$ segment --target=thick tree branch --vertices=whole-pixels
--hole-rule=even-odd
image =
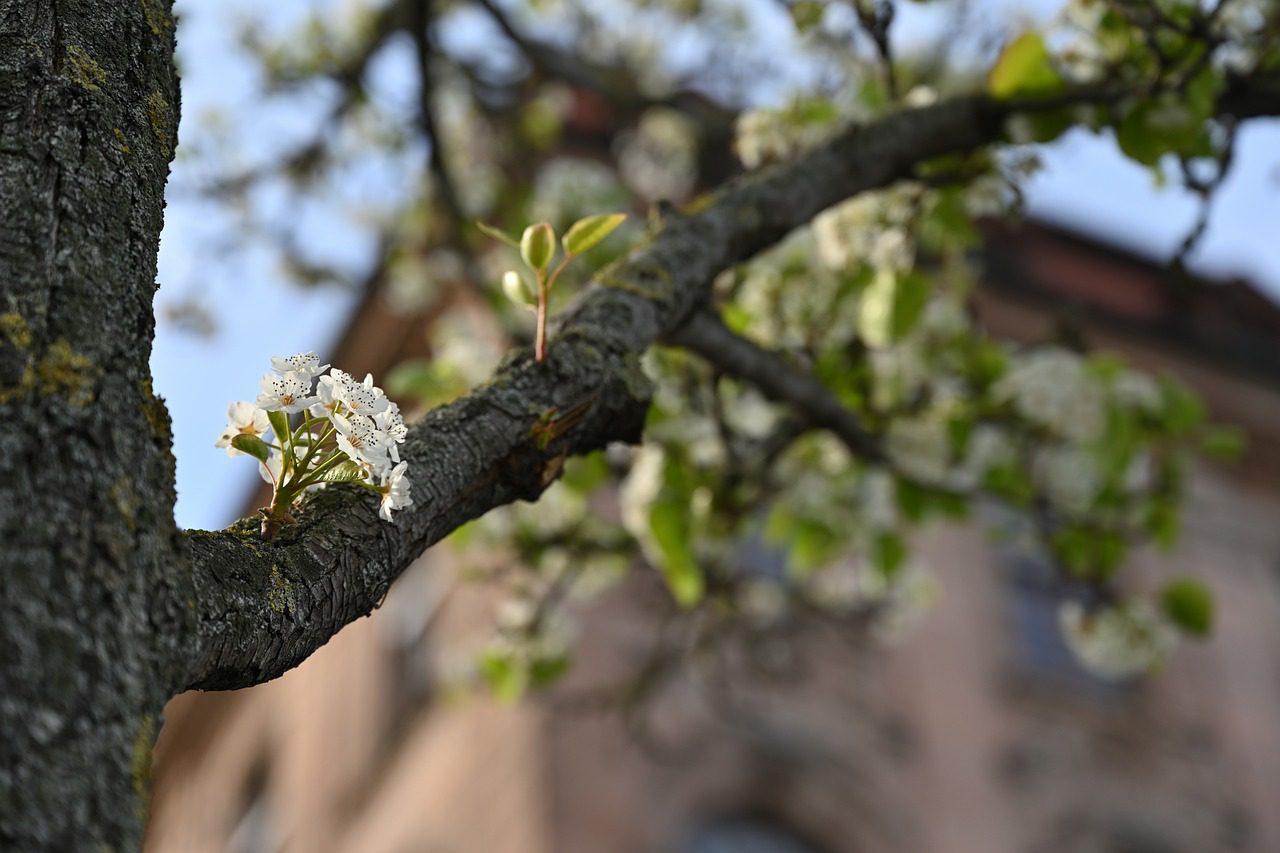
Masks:
[[[835,203],[910,175],[920,160],[972,150],[1000,138],[1003,121],[1012,112],[1059,108],[1072,102],[1114,101],[1118,93],[1094,91],[1034,102],[997,102],[979,95],[894,114],[870,125],[852,127],[792,160],[730,182],[693,214],[668,216],[650,241],[596,276],[595,282],[558,325],[546,363],[535,363],[527,349],[514,354],[486,385],[413,426],[407,446],[415,505],[390,526],[375,519],[372,497],[337,488],[310,501],[300,523],[269,544],[258,540],[247,522],[220,533],[194,532],[187,536],[196,575],[199,626],[187,685],[199,688],[243,687],[272,678],[300,663],[346,623],[373,610],[397,575],[426,549],[462,523],[511,500],[533,500],[554,479],[564,455],[588,452],[614,440],[638,439],[648,395],[637,357],[652,344],[671,334],[705,303],[715,274],[750,257]],[[538,449],[533,428],[585,400],[594,401],[583,421],[544,449]],[[1258,86],[1226,92],[1222,105],[1234,113],[1253,107]],[[829,423],[842,423],[834,413],[827,412]]]

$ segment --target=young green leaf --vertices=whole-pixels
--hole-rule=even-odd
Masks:
[[[574,256],[584,253],[599,243],[623,223],[627,215],[623,213],[602,214],[584,218],[574,223],[563,237],[563,246],[567,255]]]
[[[269,456],[269,447],[262,439],[255,435],[248,433],[235,435],[231,440],[232,447],[265,463]]]
[[[276,437],[279,443],[284,441],[285,437],[291,435],[288,416],[285,412],[278,410],[273,410],[267,412],[269,422]]]
[[[864,293],[858,322],[860,335],[868,345],[874,348],[886,347],[905,336],[915,325],[922,313],[931,290],[930,281],[919,272],[897,273],[882,269]]]
[[[489,650],[480,659],[480,670],[495,698],[502,703],[511,704],[518,700],[525,690],[528,682],[528,669],[517,661],[513,655],[502,651]]]
[[[1212,592],[1199,580],[1192,578],[1179,578],[1164,586],[1161,597],[1162,608],[1171,621],[1186,633],[1199,637],[1207,636],[1212,629],[1214,606]]]
[[[355,482],[365,478],[365,470],[359,465],[353,461],[347,460],[323,472],[320,477],[321,481],[331,483]]]
[[[527,265],[534,270],[544,274],[550,265],[555,253],[556,245],[556,234],[550,225],[546,223],[538,223],[527,227],[523,233],[520,243],[521,256]]]
[[[653,506],[650,515],[650,527],[662,559],[660,569],[675,600],[683,607],[691,607],[700,601],[704,593],[704,580],[702,572],[693,554],[689,528],[687,508],[668,501],[660,501]]]
[[[988,75],[988,90],[995,98],[1006,99],[1015,97],[1052,94],[1062,88],[1062,78],[1053,65],[1042,37],[1033,31],[1022,35],[1006,46]]]
[[[482,233],[489,237],[500,241],[514,248],[519,248],[519,243],[512,237],[494,227],[483,222],[476,221],[475,225]]]

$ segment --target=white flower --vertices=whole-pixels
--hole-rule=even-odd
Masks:
[[[949,468],[951,452],[950,437],[946,421],[941,418],[900,418],[892,421],[885,435],[885,449],[890,459],[898,469],[914,479],[927,483],[939,483],[945,480]]]
[[[1131,677],[1154,669],[1167,657],[1177,643],[1177,632],[1148,601],[1138,600],[1116,607],[1110,607],[1094,613],[1087,613],[1079,602],[1065,602],[1059,610],[1060,627],[1068,646],[1083,666],[1101,677],[1115,679]]]
[[[383,472],[388,466],[386,440],[386,435],[378,429],[372,419],[363,415],[353,414],[346,416],[334,414],[331,420],[338,434],[336,441],[339,448],[353,461],[370,467],[377,472]]]
[[[991,392],[996,401],[1010,401],[1021,416],[1032,422],[1048,427],[1059,435],[1078,443],[1088,443],[1099,439],[1105,426],[1105,399],[1101,385],[1086,373],[1083,361],[1078,355],[1062,349],[1050,347],[1038,349],[1018,359],[1008,373],[995,384]]]
[[[914,247],[905,230],[897,227],[891,227],[877,233],[871,246],[870,259],[872,266],[878,269],[887,269],[897,272],[909,270],[914,262]]]
[[[643,545],[651,544],[652,535],[649,523],[650,508],[663,486],[665,462],[665,454],[660,445],[644,444],[635,452],[631,468],[620,490],[620,505],[623,527]]]
[[[937,90],[931,87],[923,85],[918,85],[909,90],[905,96],[904,102],[907,106],[916,108],[930,106],[938,101],[938,94]]]
[[[339,399],[351,412],[371,416],[386,410],[390,402],[382,390],[374,385],[371,374],[367,374],[362,384],[350,381],[341,384],[339,391]]]
[[[734,147],[740,161],[750,170],[769,162],[784,158],[794,152],[797,145],[781,117],[771,110],[753,110],[741,114],[736,122]]]
[[[1040,448],[1036,453],[1033,465],[1033,475],[1053,506],[1070,516],[1082,516],[1090,510],[1103,486],[1102,475],[1092,455],[1077,447],[1059,445]]]
[[[862,483],[861,492],[862,506],[867,524],[876,529],[887,530],[894,528],[900,519],[896,499],[896,488],[893,478],[886,472],[879,468],[869,470]]]
[[[215,448],[225,448],[229,457],[242,453],[230,444],[235,436],[242,434],[261,436],[269,427],[268,417],[264,410],[248,402],[240,401],[231,404],[227,411],[228,425],[215,443]]]
[[[282,375],[273,373],[265,374],[260,382],[261,392],[256,401],[258,406],[268,411],[283,411],[287,413],[294,413],[304,410],[313,403],[315,398],[311,396],[312,380],[308,375],[293,372],[288,372]]]
[[[1015,459],[1015,448],[1012,440],[1003,428],[981,423],[974,427],[969,439],[965,458],[962,464],[955,473],[953,480],[956,486],[963,489],[972,488],[980,484],[991,469],[1013,463]]]
[[[313,352],[309,351],[286,357],[275,356],[271,358],[273,370],[282,375],[289,373],[296,373],[311,380],[329,368],[328,364],[321,365],[319,356]]]
[[[389,402],[385,410],[376,414],[373,419],[375,425],[384,437],[384,443],[393,462],[400,462],[398,445],[404,443],[407,436],[407,430],[397,404],[393,402]]]
[[[317,401],[311,408],[311,415],[318,417],[334,414],[341,402],[341,389],[353,381],[350,375],[339,369],[335,368],[328,375],[320,376],[317,381],[316,390]]]
[[[392,511],[412,506],[413,502],[410,493],[411,482],[406,478],[407,462],[401,462],[383,476],[381,486],[383,493],[379,510],[379,516],[390,523]]]
[[[1164,405],[1160,387],[1151,377],[1133,370],[1126,370],[1114,378],[1111,391],[1115,400],[1127,406],[1152,414],[1159,413]]]

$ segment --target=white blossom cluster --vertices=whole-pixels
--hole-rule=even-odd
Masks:
[[[1087,443],[1097,440],[1105,427],[1106,407],[1105,390],[1101,383],[1087,372],[1083,359],[1076,354],[1057,347],[1043,347],[1017,357],[1008,371],[992,388],[992,397],[998,401],[1011,403],[1019,415],[1031,422],[1047,428],[1056,435],[1071,441]]]
[[[865,562],[843,561],[813,574],[806,580],[806,591],[810,599],[821,606],[838,611],[866,610],[871,614],[870,629],[873,637],[882,643],[893,644],[904,640],[941,598],[942,587],[934,572],[922,565],[910,564],[890,577]]]
[[[804,125],[790,119],[783,112],[767,109],[745,111],[736,122],[734,147],[739,159],[749,170],[787,158],[816,143],[829,133],[829,127],[817,124]]]
[[[254,403],[239,401],[229,405],[227,427],[214,444],[231,455],[242,453],[258,457],[261,476],[276,489],[274,506],[284,510],[303,492],[333,482],[352,482],[381,494],[380,517],[391,522],[392,512],[412,505],[406,461],[400,459],[399,446],[406,440],[407,430],[397,404],[389,400],[368,374],[362,382],[341,370],[323,364],[313,351],[286,357],[272,357],[272,371],[261,378],[259,395]],[[269,442],[264,437],[269,429],[273,435]]]
[[[1177,631],[1148,601],[1137,600],[1089,614],[1079,602],[1065,602],[1059,610],[1060,626],[1067,644],[1082,665],[1092,672],[1104,678],[1121,679],[1139,675],[1158,667],[1171,653],[1177,642]]]

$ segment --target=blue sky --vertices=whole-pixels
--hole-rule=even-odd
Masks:
[[[260,247],[217,244],[229,231],[230,216],[185,189],[198,178],[197,159],[183,154],[183,147],[200,144],[202,114],[214,107],[236,117],[235,127],[253,130],[235,141],[247,158],[263,157],[307,136],[315,126],[322,97],[265,107],[258,100],[255,73],[236,50],[235,21],[250,17],[268,30],[282,30],[308,10],[341,5],[323,0],[281,0],[267,5],[248,0],[179,0],[179,49],[183,83],[183,115],[159,258],[158,311],[195,293],[217,322],[217,335],[203,338],[160,320],[152,360],[156,391],[167,400],[173,419],[178,491],[177,520],[184,527],[218,528],[233,520],[257,475],[248,458],[228,458],[212,444],[224,424],[227,404],[255,397],[260,376],[269,369],[270,356],[310,349],[326,354],[345,325],[355,295],[337,289],[301,289],[285,280],[271,255]],[[1149,172],[1121,158],[1111,139],[1074,131],[1044,151],[1045,168],[1026,188],[1030,213],[1159,258],[1168,258],[1198,214],[1197,200],[1178,188],[1157,190]],[[1239,139],[1235,170],[1215,202],[1210,227],[1192,261],[1195,269],[1210,275],[1248,277],[1280,301],[1280,120],[1259,120],[1248,125]],[[334,258],[354,262],[370,251],[367,239],[313,209],[292,211]],[[936,32],[943,20],[925,4],[901,3],[896,38],[904,49]],[[980,4],[986,14],[1051,14],[1059,4],[1050,0],[1022,3],[1002,1]],[[353,177],[371,202],[394,190],[395,175],[384,172]],[[377,72],[391,80],[406,79],[394,51]],[[287,204],[268,195],[258,199],[263,204]]]

